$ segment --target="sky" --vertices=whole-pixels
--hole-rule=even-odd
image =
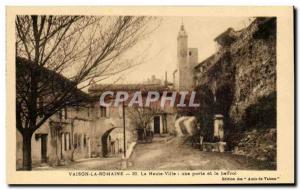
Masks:
[[[145,81],[153,75],[160,79],[164,80],[166,71],[168,76],[168,81],[171,81],[172,77],[172,72],[177,68],[177,35],[181,24],[183,23],[188,36],[188,48],[198,48],[198,63],[204,60],[217,51],[217,46],[214,40],[216,36],[217,36],[226,30],[230,27],[234,28],[235,30],[239,30],[249,25],[251,21],[251,18],[241,17],[160,17],[160,26],[145,39],[141,41],[133,48],[129,50],[123,56],[124,58],[140,60],[141,54],[143,58],[140,64],[109,79],[102,81],[102,83],[109,83],[118,79],[117,83],[123,84],[130,83],[137,83]]]

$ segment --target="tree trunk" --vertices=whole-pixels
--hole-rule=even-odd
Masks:
[[[32,132],[28,131],[24,131],[22,135],[23,137],[23,170],[31,170],[32,168],[31,150],[31,144]]]

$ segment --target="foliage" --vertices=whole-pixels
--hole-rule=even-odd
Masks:
[[[131,124],[137,131],[138,135],[138,139],[144,141],[142,140],[147,140],[148,137],[152,137],[153,135],[151,129],[151,125],[150,125],[153,120],[153,117],[158,114],[162,112],[161,111],[159,108],[153,107],[145,107],[133,106],[128,109],[128,116],[130,120]]]

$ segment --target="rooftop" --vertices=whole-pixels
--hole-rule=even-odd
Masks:
[[[44,97],[57,96],[57,92],[66,93],[67,89],[75,94],[70,97],[78,99],[88,99],[89,95],[81,90],[77,88],[76,84],[64,76],[56,72],[35,64],[29,60],[26,59],[21,57],[16,57],[16,71],[17,81],[20,81],[25,80],[20,76],[25,76],[33,69],[39,72],[40,76],[42,76],[40,80],[40,85],[47,86],[49,86],[40,93],[45,99],[48,99]],[[26,88],[26,85],[30,85],[29,83],[25,82],[19,82],[22,84],[22,88]],[[53,92],[53,87],[55,88]],[[16,92],[20,92],[20,90]]]
[[[146,91],[144,92],[151,91],[165,91],[172,90],[167,84],[167,86],[163,84],[146,84],[139,83],[135,84],[95,84],[91,86],[88,90],[91,95],[98,95],[104,92],[105,91],[114,91],[112,92],[121,91],[131,92],[138,91]]]

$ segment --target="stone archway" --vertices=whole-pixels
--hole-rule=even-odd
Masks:
[[[111,132],[116,129],[120,129],[122,127],[114,127],[109,129],[102,135],[101,139],[102,147],[102,155],[103,157],[107,157],[110,151],[109,149],[110,145],[109,143],[108,143]]]

